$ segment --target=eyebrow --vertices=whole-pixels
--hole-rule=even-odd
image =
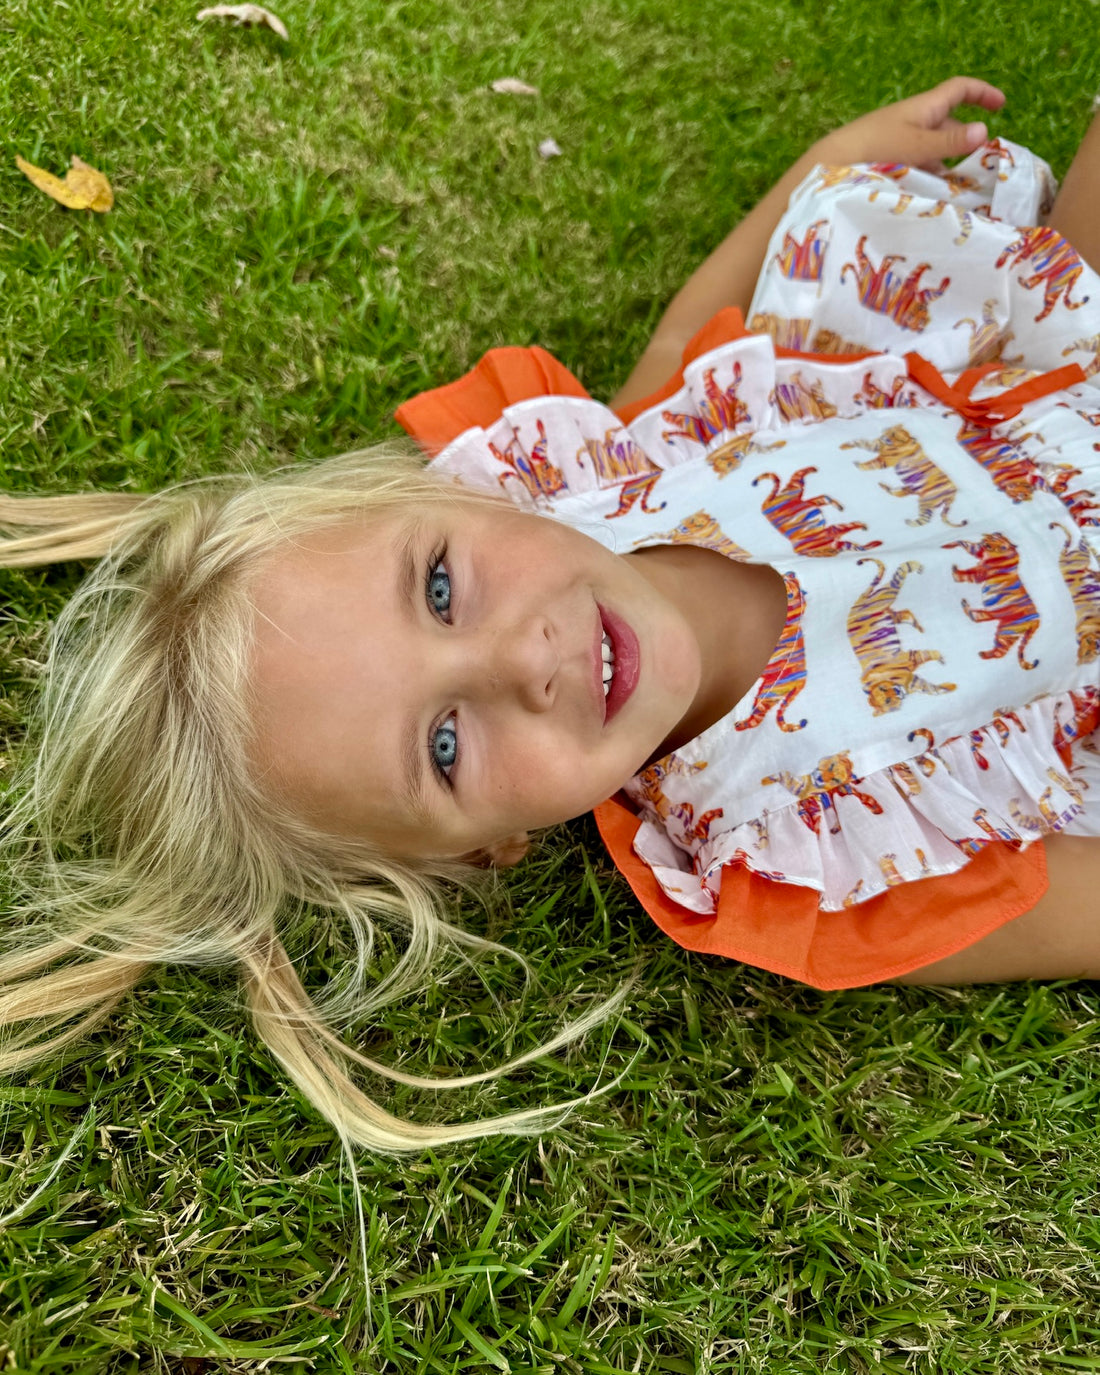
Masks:
[[[402,736],[401,761],[401,799],[413,822],[425,830],[430,830],[436,818],[429,801],[424,744],[417,719],[414,713],[409,715]],[[413,516],[397,538],[397,585],[398,605],[410,627],[417,622],[416,596],[420,581],[417,553],[423,524]]]
[[[424,758],[424,744],[415,718],[410,718],[404,733],[402,752],[402,801],[414,824],[425,830],[430,830],[436,819],[430,804],[426,787],[426,768]]]
[[[419,570],[417,556],[417,548],[423,524],[413,516],[405,524],[396,541],[399,573],[398,586],[399,606],[410,618],[415,615],[417,609],[414,602],[417,587]]]

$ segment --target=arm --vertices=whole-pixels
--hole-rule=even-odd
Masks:
[[[1100,882],[1100,842],[1094,837],[1058,833],[1043,839],[1050,887],[1035,907],[955,954],[891,981],[906,984],[965,984],[1037,979],[1100,979],[1100,926],[1096,918],[1096,895]]]
[[[1045,223],[1063,234],[1091,267],[1100,272],[1100,113],[1094,117],[1063,182]]]
[[[683,348],[710,317],[727,305],[748,309],[770,237],[785,210],[791,193],[818,162],[828,165],[889,161],[941,171],[943,158],[963,156],[981,145],[987,133],[984,123],[961,124],[950,116],[954,106],[968,102],[994,112],[1006,99],[999,90],[975,78],[956,77],[918,95],[859,118],[815,143],[791,168],[692,275],[671,302],[629,378],[609,404],[614,408],[641,398],[664,383],[679,367]]]

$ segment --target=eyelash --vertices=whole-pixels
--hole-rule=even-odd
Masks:
[[[449,549],[445,541],[429,555],[425,569],[424,584],[424,591],[425,599],[431,613],[445,624],[450,624],[451,610],[450,603],[445,616],[433,605],[431,597],[431,587],[432,579],[436,572],[442,569],[448,580],[448,603],[452,596],[450,589],[450,573],[446,566],[446,558]]]
[[[457,723],[456,715],[452,712],[441,722],[434,723],[430,729],[428,741],[428,753],[432,770],[441,783],[453,792],[454,784],[451,774],[459,757]],[[432,578],[441,567],[450,581],[450,575],[445,565],[447,546],[445,540],[427,559],[424,581],[424,594],[430,613],[444,624],[450,625],[450,605],[448,605],[447,618],[433,606],[430,593]],[[455,761],[445,771],[436,758],[433,745],[436,734],[443,729],[450,729],[455,737]]]

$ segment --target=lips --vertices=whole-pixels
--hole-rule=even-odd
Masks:
[[[605,607],[599,607],[602,630],[610,639],[613,655],[614,671],[605,701],[605,725],[611,721],[634,692],[639,678],[640,652],[637,638],[628,623]]]

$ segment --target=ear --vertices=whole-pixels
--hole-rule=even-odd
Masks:
[[[516,864],[526,855],[529,845],[528,833],[518,832],[478,852],[475,862],[496,867],[506,867]]]

